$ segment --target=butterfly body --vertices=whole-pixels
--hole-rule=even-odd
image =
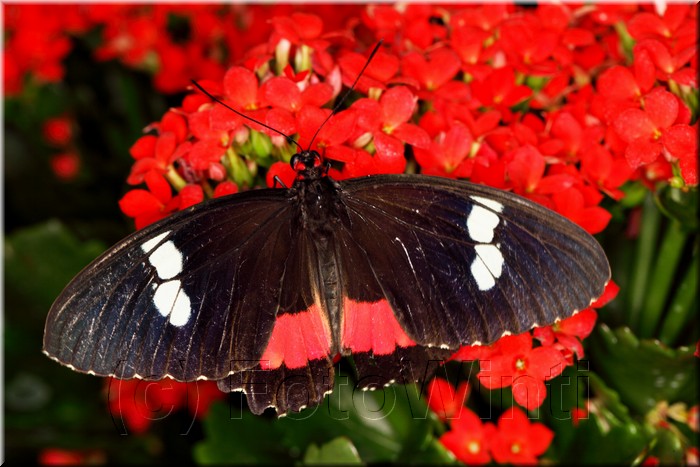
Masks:
[[[570,316],[600,296],[609,277],[609,265],[598,243],[576,225],[549,210],[510,193],[464,182],[417,175],[385,175],[338,181],[331,179],[316,152],[304,151],[291,161],[298,175],[291,188],[255,190],[209,201],[175,214],[126,238],[82,271],[56,300],[47,319],[43,352],[76,370],[104,376],[217,380],[222,391],[245,390],[252,411],[259,413],[272,406],[281,414],[320,402],[333,385],[333,360],[337,354],[352,356],[358,375],[358,385],[364,388],[425,378],[429,361],[446,357],[462,345],[493,342],[506,333],[517,333]]]

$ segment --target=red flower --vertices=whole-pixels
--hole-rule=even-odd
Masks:
[[[476,81],[472,83],[473,94],[482,106],[492,108],[499,110],[506,116],[510,113],[509,109],[519,103],[531,96],[532,91],[528,86],[522,85],[516,85],[516,77],[513,67],[507,66],[494,70],[480,81]],[[509,121],[509,116],[504,120]]]
[[[672,94],[660,88],[656,88],[644,97],[645,110],[630,108],[621,113],[613,123],[616,132],[628,145],[625,151],[625,156],[632,169],[653,162],[661,153],[664,148],[662,136],[676,121],[679,115],[679,105],[678,98]],[[690,131],[673,134],[670,138],[670,143],[675,152],[692,147],[694,134]],[[673,154],[676,158],[682,154]]]
[[[429,383],[427,388],[428,406],[443,420],[460,418],[466,410],[464,406],[469,396],[471,387],[467,381],[462,381],[456,389],[446,380],[435,376]]]
[[[403,86],[397,86],[383,93],[378,103],[372,99],[360,99],[351,107],[358,112],[358,128],[349,139],[359,139],[369,133],[372,137],[376,151],[375,155],[376,163],[382,167],[386,173],[400,173],[404,171],[406,162],[404,156],[404,142],[417,147],[426,147],[430,141],[426,131],[416,125],[408,123],[414,113],[417,100],[408,88]]]
[[[607,304],[615,298],[619,292],[619,287],[612,279],[606,284],[602,295],[594,302],[591,305],[592,308],[600,308]]]
[[[496,435],[496,427],[491,423],[483,423],[476,414],[468,409],[464,409],[461,417],[453,420],[451,430],[440,436],[440,442],[456,456],[458,460],[466,464],[486,464],[490,462],[491,458],[489,454],[490,444]]]
[[[55,146],[66,146],[71,141],[72,135],[72,124],[70,119],[66,117],[54,117],[56,118],[51,118],[45,121],[43,125],[42,132],[45,140]]]
[[[62,63],[63,58],[70,52],[71,42],[67,34],[66,27],[62,20],[66,17],[64,5],[9,5],[5,10],[4,26],[7,28],[4,43],[3,60],[6,67],[4,77],[9,85],[4,91],[11,93],[21,92],[24,78],[26,74],[38,82],[57,82],[63,78],[64,70]]]
[[[332,110],[319,108],[315,106],[304,106],[299,113],[296,120],[299,135],[298,142],[302,147],[310,147],[314,135],[317,135],[313,142],[312,148],[328,148],[341,145],[347,141],[355,126],[357,118],[357,113],[352,108],[335,114],[321,127],[330,114]],[[333,159],[332,154],[327,153],[326,156]]]
[[[597,314],[595,310],[588,308],[571,317],[550,326],[536,328],[533,333],[534,337],[540,341],[543,346],[551,346],[557,344],[556,348],[560,348],[564,357],[569,365],[573,364],[573,353],[580,359],[584,357],[584,349],[579,339],[584,339],[591,333],[595,325],[597,318]]]
[[[554,193],[552,196],[553,206],[556,211],[575,222],[591,234],[595,234],[601,232],[607,225],[612,217],[610,213],[603,208],[597,206],[600,200],[595,201],[597,190],[590,191],[584,187],[579,188],[575,187],[571,187],[560,192]]]
[[[497,341],[491,345],[483,345],[479,344],[463,346],[450,357],[450,360],[465,361],[485,360],[489,360],[491,356],[496,355],[499,353],[498,343],[501,341]]]
[[[296,177],[296,171],[286,162],[280,161],[273,164],[267,172],[266,179],[267,186],[273,188],[283,188],[276,182],[275,177],[278,177],[286,187],[291,187]]]
[[[40,451],[37,461],[39,465],[50,466],[64,465],[68,466],[81,465],[97,465],[106,463],[106,456],[104,452],[100,450],[72,450],[56,448],[47,448]]]
[[[74,152],[67,152],[52,156],[50,163],[53,171],[57,178],[63,181],[71,181],[78,175],[81,165],[80,157]]]
[[[611,279],[607,284],[603,293],[589,308],[583,310],[571,317],[555,323],[549,326],[535,328],[532,335],[541,342],[543,346],[553,346],[561,351],[568,365],[573,365],[573,356],[575,353],[578,359],[583,358],[584,354],[583,346],[579,340],[582,340],[589,336],[595,325],[597,318],[597,313],[593,308],[600,308],[616,297],[620,287]]]
[[[700,406],[694,405],[688,409],[687,418],[687,424],[691,430],[697,433],[700,432]]]
[[[531,195],[549,195],[569,188],[574,185],[575,179],[570,175],[564,173],[544,176],[546,167],[544,157],[535,147],[528,145],[524,145],[509,153],[504,159],[511,159],[507,166],[507,175],[512,185],[515,192],[526,196]],[[541,201],[542,197],[535,197],[536,201]]]
[[[589,420],[589,412],[587,408],[574,407],[571,412],[572,416],[572,424],[576,427],[578,426],[581,420]]]
[[[146,381],[137,379],[127,380],[121,380],[111,377],[107,382],[109,393],[109,401],[110,413],[117,417],[122,418],[128,430],[136,434],[144,433],[148,428],[153,420],[157,420],[166,416],[171,412],[182,407],[185,399],[184,395],[187,391],[186,385],[167,379],[159,381]]]
[[[664,132],[661,141],[664,150],[664,154],[668,160],[673,161],[677,160],[683,178],[686,184],[691,185],[698,185],[698,141],[697,137],[698,131],[697,123],[692,126],[681,124],[674,125]]]
[[[119,202],[120,208],[124,214],[135,219],[136,228],[139,229],[165,217],[172,212],[191,206],[203,200],[203,192],[200,185],[186,185],[177,196],[173,197],[170,185],[161,177],[156,174],[151,173],[146,175],[145,180],[149,190],[138,189],[132,190],[126,193]]]
[[[637,108],[643,92],[649,91],[651,84],[641,87],[634,75],[629,69],[622,66],[614,66],[602,72],[597,81],[597,88],[598,94],[594,96],[593,109],[594,113],[604,120],[605,123],[610,123],[624,110],[630,108]],[[645,83],[648,80],[640,80]]]
[[[54,448],[48,448],[41,451],[38,458],[38,464],[46,466],[69,465],[79,465],[84,463],[86,457],[84,452],[80,451]]]
[[[631,178],[633,171],[624,157],[616,157],[605,147],[598,145],[594,145],[585,151],[581,151],[580,155],[581,161],[581,173],[584,179],[614,199],[619,200],[624,196],[624,192],[619,189],[623,184]]]
[[[217,185],[214,190],[213,197],[215,198],[228,195],[238,193],[238,186],[234,183],[230,181],[226,180],[218,184]]]
[[[189,412],[199,419],[203,419],[208,414],[211,404],[226,398],[226,394],[219,390],[216,381],[195,381],[196,388],[192,388],[192,383],[188,386],[189,392],[185,398],[188,405]],[[184,385],[183,383],[176,384]]]
[[[474,146],[473,138],[468,128],[456,120],[451,126],[448,131],[439,133],[427,148],[414,147],[414,154],[422,169],[422,173],[429,175],[439,175],[457,178],[465,178],[471,175],[474,159],[470,157]]]
[[[532,335],[528,332],[517,336],[507,336],[500,339],[496,344],[499,352],[486,359],[480,360],[480,371],[478,375],[480,383],[489,389],[493,389],[512,386],[512,390],[515,401],[529,410],[539,407],[546,397],[546,388],[544,382],[557,376],[563,371],[566,363],[560,352],[552,347],[544,347],[532,348]]]
[[[279,16],[272,19],[272,24],[276,32],[272,36],[271,41],[271,45],[275,46],[280,39],[285,39],[291,43],[297,45],[305,44],[313,48],[317,47],[320,41],[315,40],[320,36],[323,29],[323,20],[319,17],[315,15],[306,13],[292,13],[289,17]]]
[[[151,125],[146,129],[154,129],[159,132],[159,136],[147,135],[139,138],[130,149],[130,153],[136,161],[127,180],[129,184],[136,185],[144,182],[147,176],[163,176],[172,169],[173,162],[181,156],[177,150],[179,144],[183,143],[187,136],[187,128],[185,120],[182,116],[171,111],[166,113],[160,121]]]
[[[358,82],[355,89],[362,93],[368,93],[371,88],[386,89],[386,84],[395,76],[399,69],[399,58],[392,54],[385,52],[379,49]],[[338,64],[342,72],[343,79],[343,83],[349,87],[359,75],[360,72],[367,62],[367,57],[358,53],[351,52],[341,56],[338,60]]]
[[[402,71],[404,76],[414,79],[420,84],[422,89],[429,91],[435,91],[452,79],[458,72],[460,68],[460,61],[458,56],[451,50],[447,48],[440,48],[424,55],[417,52],[413,52],[409,53],[403,57],[401,65]]]
[[[560,33],[550,29],[546,29],[541,18],[531,15],[513,16],[503,23],[500,29],[501,38],[500,43],[509,63],[520,70],[533,70],[540,74],[552,74],[558,66],[553,59],[553,55],[560,41]]]
[[[510,409],[503,413],[498,421],[498,429],[491,441],[491,450],[494,460],[499,463],[506,463],[518,465],[525,464],[536,464],[538,457],[545,453],[554,437],[554,433],[542,423],[531,423],[523,412],[515,406]]]

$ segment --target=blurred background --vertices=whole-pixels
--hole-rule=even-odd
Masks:
[[[323,18],[325,31],[340,29],[361,18],[363,7],[356,5],[239,5],[229,6],[43,5],[3,5],[4,68],[3,107],[4,257],[4,459],[14,463],[68,464],[87,463],[223,462],[380,461],[448,462],[455,460],[436,439],[446,429],[413,390],[393,392],[389,401],[370,395],[366,413],[351,412],[348,423],[337,423],[338,414],[308,414],[277,422],[270,416],[256,417],[237,409],[243,403],[239,395],[224,396],[207,386],[178,388],[162,385],[149,395],[137,384],[128,386],[73,372],[41,354],[44,319],[54,299],[77,272],[112,244],[134,230],[133,220],[123,215],[117,203],[129,189],[125,181],[134,162],[128,150],[169,108],[181,105],[189,79],[221,79],[227,66],[243,59],[245,51],[267,40],[273,29],[269,19],[309,10]],[[687,418],[692,406],[697,420],[697,359],[693,355],[698,338],[696,285],[698,248],[697,189],[666,184],[653,193],[640,181],[624,186],[625,198],[619,202],[607,200],[602,204],[613,216],[609,227],[598,237],[608,252],[622,294],[601,313],[602,324],[590,339],[590,358],[597,373],[573,368],[563,376],[576,379],[582,370],[590,382],[594,422],[582,431],[553,418],[546,420],[556,431],[559,442],[549,453],[550,458],[589,461],[640,461],[652,451],[670,461],[684,461],[688,446],[697,446],[697,430],[672,423],[674,410]],[[150,414],[142,426],[128,422],[130,411]],[[384,404],[394,404],[392,415],[380,419],[371,415]],[[557,379],[551,397],[559,397],[564,380]],[[415,423],[415,411],[428,414],[423,422]],[[199,402],[190,403],[182,393],[196,394]],[[677,428],[659,430],[659,420]],[[492,396],[476,394],[478,405]],[[115,394],[129,394],[130,400],[117,400]],[[261,176],[253,184],[265,184]],[[337,395],[342,401],[353,395]]]
[[[3,5],[4,69],[3,103],[4,251],[5,460],[15,463],[144,463],[192,460],[192,446],[203,437],[201,425],[187,410],[176,410],[167,422],[155,423],[153,431],[139,436],[112,416],[107,396],[110,389],[106,380],[76,373],[46,358],[41,352],[45,316],[55,297],[78,271],[112,244],[134,230],[133,221],[122,214],[117,203],[129,187],[124,183],[134,161],[128,151],[150,123],[160,120],[168,108],[181,105],[188,79],[221,78],[226,63],[237,63],[246,49],[267,39],[272,29],[270,18],[304,8],[299,6],[211,6],[203,8],[167,5],[146,8],[133,5]],[[169,412],[156,407],[143,411],[165,419]],[[217,52],[227,57],[212,58]]]

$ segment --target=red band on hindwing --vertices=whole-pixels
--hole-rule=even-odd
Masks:
[[[358,302],[345,297],[343,311],[342,347],[353,352],[371,352],[375,355],[387,355],[393,353],[397,347],[410,347],[416,344],[405,332],[397,320],[392,309],[387,300],[380,300],[376,302]]]
[[[329,355],[331,342],[330,329],[327,321],[319,308],[314,303],[308,310],[297,313],[285,313],[277,317],[270,339],[260,361],[260,367],[264,370],[275,369],[283,365],[287,368],[294,369],[308,366],[309,360],[327,359]]]

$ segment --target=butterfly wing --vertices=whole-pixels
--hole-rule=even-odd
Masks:
[[[79,371],[105,376],[112,375],[122,378],[160,379],[167,376],[180,380],[221,379],[232,373],[256,367],[265,353],[279,315],[313,307],[312,286],[303,266],[311,263],[295,223],[296,214],[284,190],[259,190],[214,200],[183,211],[133,234],[109,250],[82,271],[57,298],[48,315],[44,338],[44,352],[52,358]]]
[[[518,196],[488,187],[434,177],[402,175],[369,177],[341,182],[343,200],[349,218],[339,239],[345,300],[343,314],[343,347],[355,353],[390,356],[393,349],[404,352],[416,345],[434,348],[453,349],[466,344],[490,344],[506,333],[515,334],[565,318],[586,307],[601,294],[610,276],[607,259],[595,239],[570,221],[547,209]],[[374,326],[358,324],[363,316],[374,322]]]

